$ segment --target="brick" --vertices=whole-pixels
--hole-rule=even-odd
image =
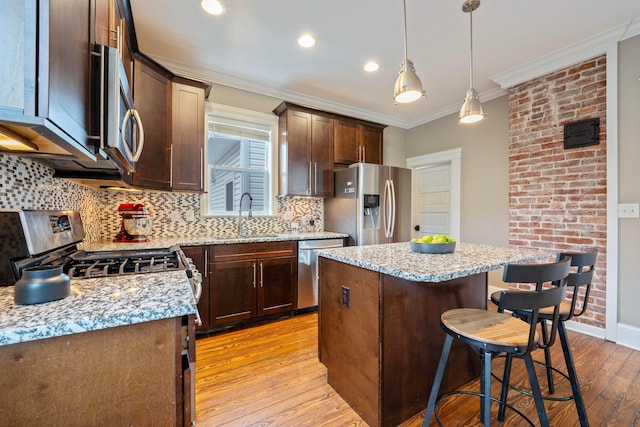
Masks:
[[[604,327],[605,318],[606,248],[606,56],[601,56],[520,85],[509,90],[509,178],[509,240],[512,245],[559,250],[585,250],[596,246],[600,253],[589,312],[578,320],[597,327]],[[596,117],[600,118],[600,145],[564,150],[564,124]]]

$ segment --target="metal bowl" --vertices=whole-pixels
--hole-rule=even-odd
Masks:
[[[417,253],[438,254],[442,254],[453,253],[455,249],[456,242],[450,243],[430,243],[410,242],[412,251]]]
[[[126,232],[130,235],[136,236],[143,235],[149,235],[151,231],[152,223],[152,218],[142,217],[144,218],[125,218],[123,219]]]

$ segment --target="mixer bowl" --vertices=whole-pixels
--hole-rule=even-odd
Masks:
[[[125,229],[128,234],[133,236],[148,235],[150,234],[152,225],[152,218],[145,218],[124,218],[123,221]]]

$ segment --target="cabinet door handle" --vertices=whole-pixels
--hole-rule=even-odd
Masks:
[[[317,174],[317,162],[314,162],[314,194],[317,194],[317,179],[318,181]]]
[[[169,185],[171,189],[173,186],[173,144],[171,144],[170,147],[170,170]]]
[[[308,176],[309,174],[308,188],[308,192],[310,196],[312,193],[312,163],[313,162],[309,161]]]
[[[253,271],[253,284],[254,290],[256,287],[256,264],[255,261],[252,265]]]
[[[204,266],[204,276],[205,278],[208,277],[208,251],[206,248],[204,251],[204,261],[205,259]]]
[[[366,146],[362,146],[362,162],[365,163],[366,161]]]
[[[263,264],[264,263],[260,262],[260,286],[262,289],[263,285]]]
[[[201,148],[200,153],[200,172],[201,170],[200,179],[200,189],[201,191],[204,187],[203,183],[204,181],[204,161],[203,163],[204,156],[203,152],[204,148]]]

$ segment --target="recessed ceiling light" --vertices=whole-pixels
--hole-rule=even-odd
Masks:
[[[372,61],[368,62],[364,65],[364,70],[368,72],[374,72],[378,70],[379,69],[379,65],[375,62]]]
[[[206,11],[208,13],[214,15],[219,15],[223,13],[224,12],[224,8],[220,2],[221,1],[215,0],[202,0],[200,4],[201,4],[202,9]]]
[[[315,40],[311,35],[307,34],[301,36],[298,40],[298,44],[302,47],[308,48],[314,46],[315,44]]]

